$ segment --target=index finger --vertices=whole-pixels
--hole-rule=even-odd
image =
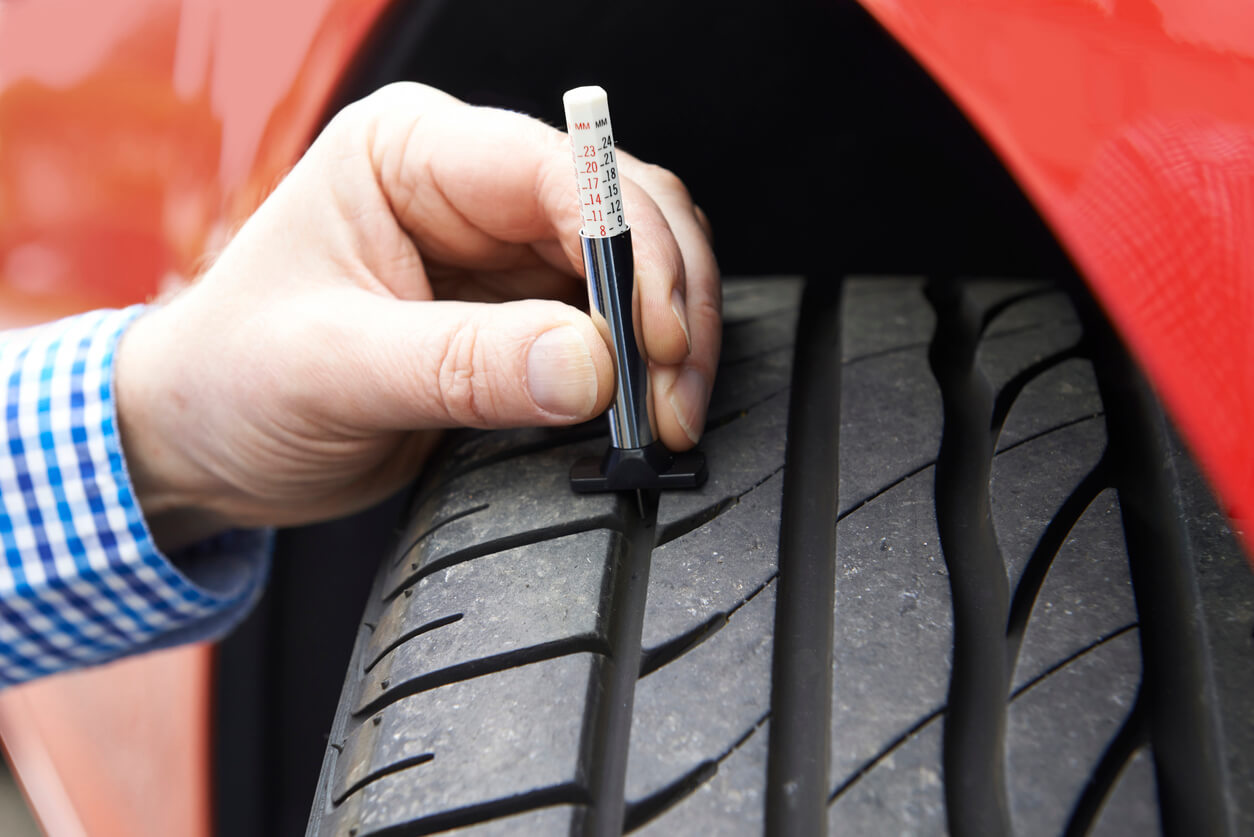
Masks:
[[[368,143],[374,176],[392,213],[426,258],[471,269],[498,269],[524,262],[520,249],[552,260],[554,243],[560,248],[567,270],[584,273],[577,232],[582,223],[569,136],[537,120],[514,112],[470,106],[423,85],[402,84],[385,87],[360,103],[368,116],[368,129],[360,134]],[[653,199],[647,185],[643,188],[628,177],[623,184],[625,211],[632,228],[644,347],[650,359],[671,365],[688,356],[691,328],[684,318],[686,253],[709,245],[687,226],[673,231],[665,211]],[[692,239],[681,245],[676,235]]]

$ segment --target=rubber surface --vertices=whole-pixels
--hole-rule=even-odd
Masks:
[[[781,279],[727,282],[725,352],[705,438],[710,481],[698,491],[663,493],[640,515],[634,496],[575,495],[565,482],[570,462],[605,448],[599,425],[464,436],[420,491],[371,597],[332,731],[309,835],[491,834],[811,834],[815,833],[1106,834],[1254,833],[1254,580],[1224,521],[1139,377],[1097,315],[1046,282],[874,278],[810,283]]]

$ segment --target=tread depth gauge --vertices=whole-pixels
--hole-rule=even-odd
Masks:
[[[704,456],[698,450],[674,454],[657,439],[652,424],[647,362],[633,320],[635,287],[630,229],[626,219],[606,92],[597,85],[568,90],[563,97],[568,132],[570,136],[583,220],[580,236],[593,319],[609,338],[616,369],[615,398],[608,412],[610,445],[603,457],[579,459],[571,469],[571,487],[579,493],[630,490],[641,492],[672,488],[694,488],[704,484],[707,474]]]

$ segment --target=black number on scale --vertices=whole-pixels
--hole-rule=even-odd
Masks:
[[[613,213],[617,213],[622,211],[621,206],[621,200],[611,200],[607,202],[608,212]]]
[[[620,192],[617,184],[609,184],[608,196],[612,197]]]
[[[611,151],[604,152],[602,164],[604,165],[608,165],[612,162],[613,158],[613,152]]]
[[[606,136],[601,137],[601,143],[600,148],[603,149],[612,148],[612,136]]]
[[[616,167],[612,167],[606,170],[606,179],[611,181],[616,179]],[[591,163],[593,164],[588,165],[595,165],[595,163]]]

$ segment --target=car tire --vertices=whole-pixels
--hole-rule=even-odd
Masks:
[[[421,485],[370,596],[335,719],[308,832],[319,837],[407,834],[737,834],[872,833],[1037,834],[1254,833],[1253,582],[1241,549],[1140,375],[1083,292],[1048,282],[871,277],[836,280],[776,278],[726,281],[724,354],[703,442],[711,478],[701,490],[666,492],[639,511],[634,496],[572,494],[568,466],[605,448],[602,424],[460,436]]]

